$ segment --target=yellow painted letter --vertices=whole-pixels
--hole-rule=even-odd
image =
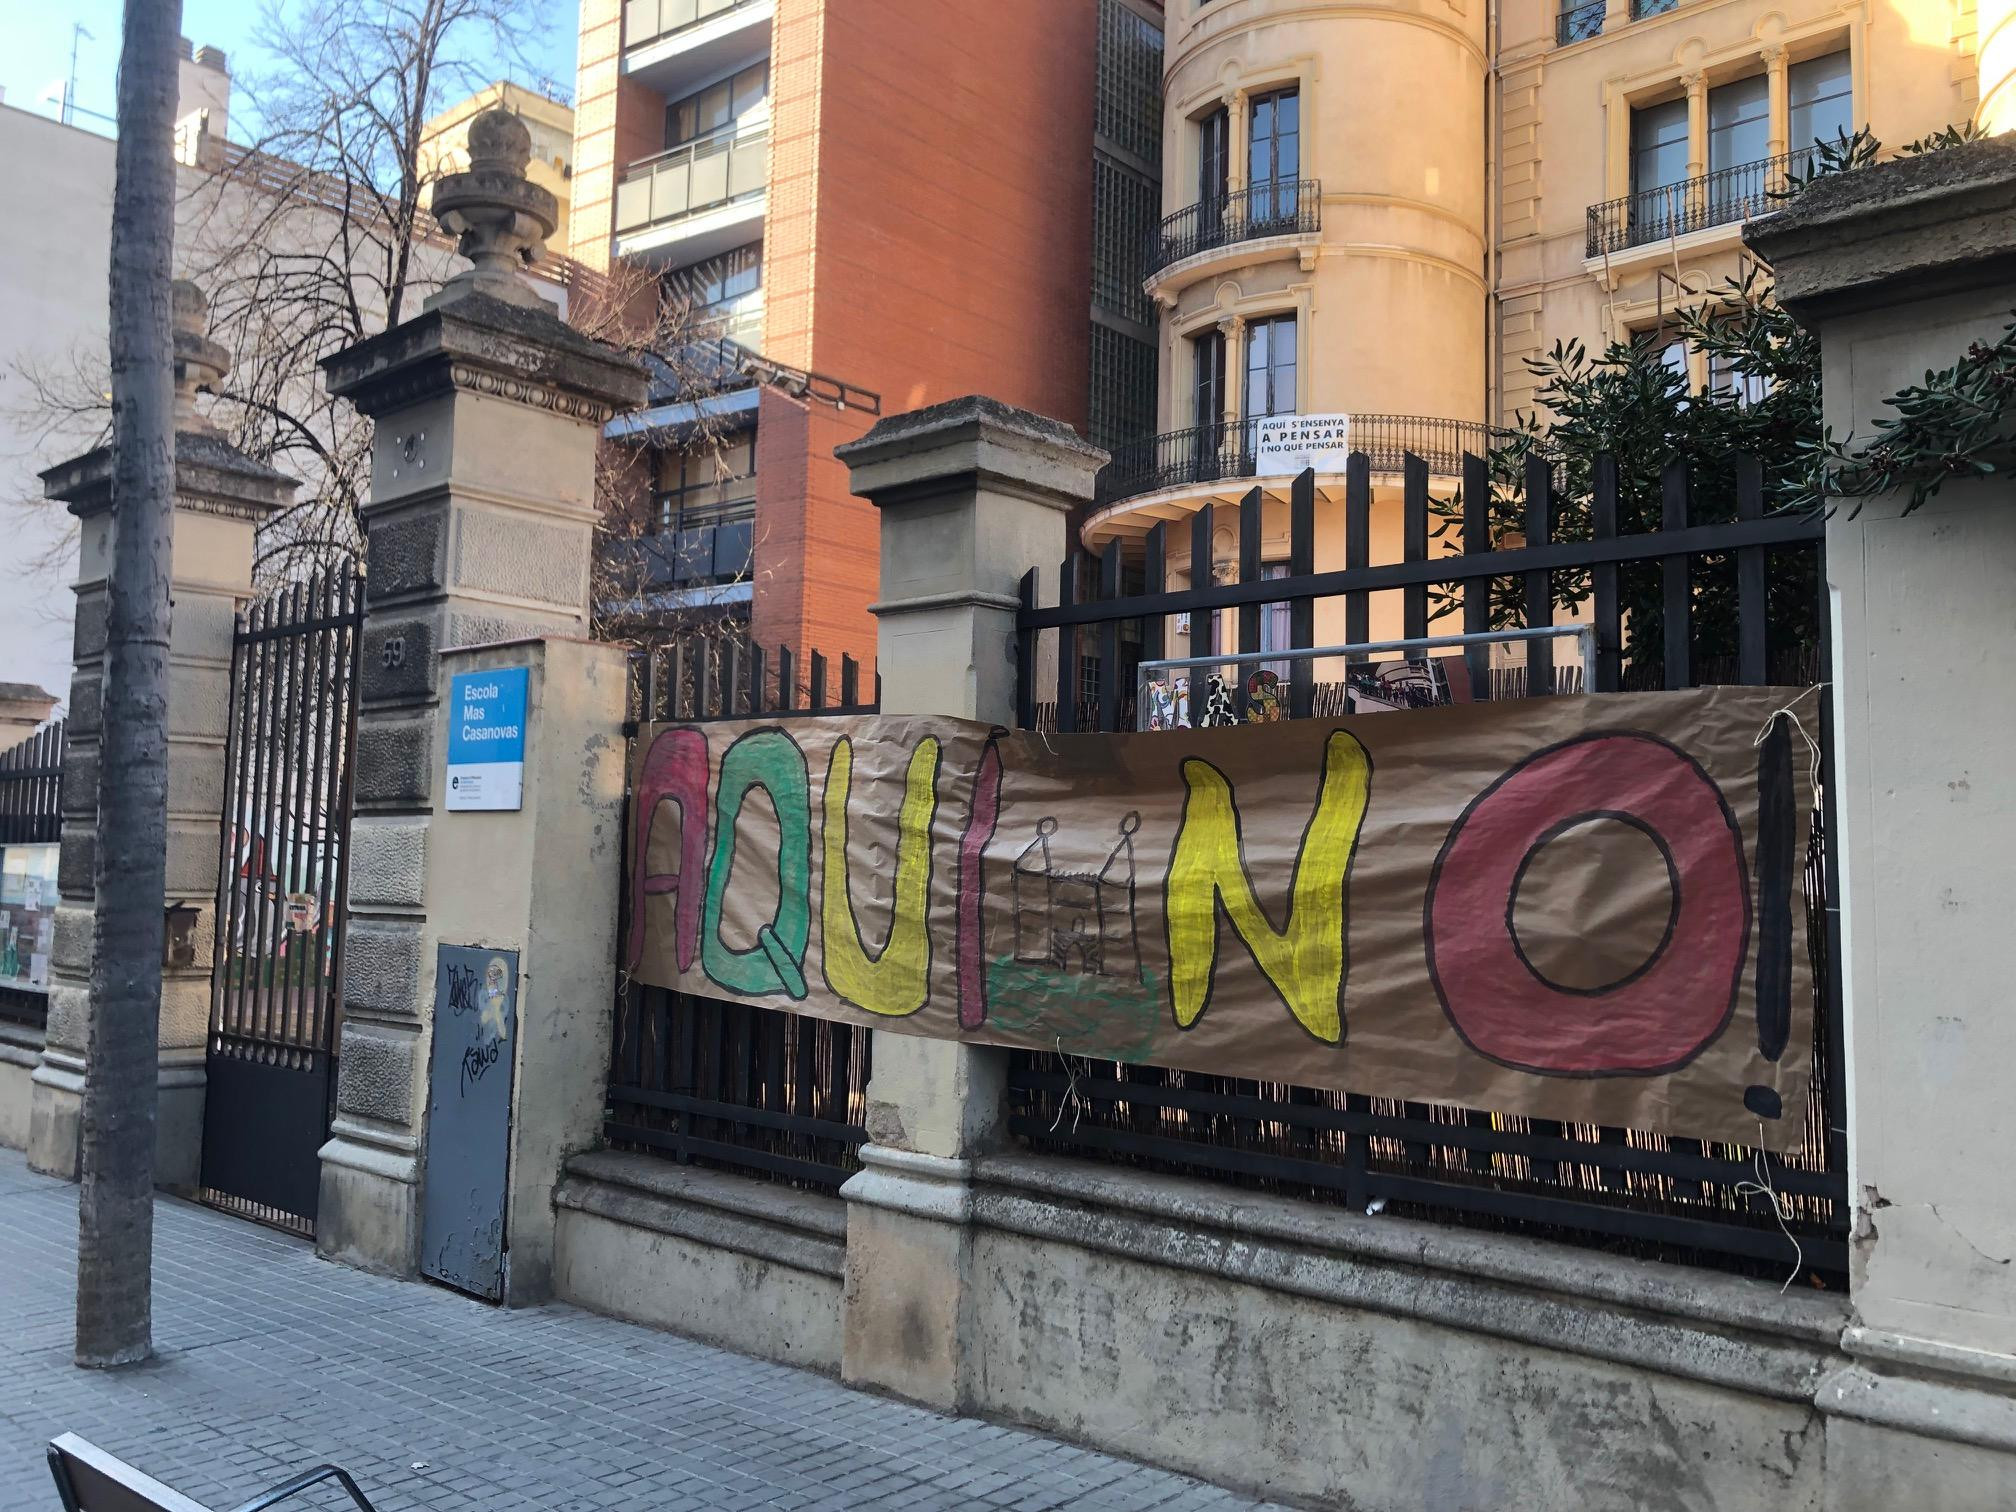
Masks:
[[[930,944],[926,918],[932,866],[932,830],[937,803],[935,787],[940,757],[940,743],[930,736],[921,741],[910,761],[899,819],[895,878],[890,923],[884,947],[872,956],[864,946],[854,913],[847,859],[848,808],[852,761],[851,741],[843,736],[832,749],[824,794],[822,925],[822,955],[827,983],[838,995],[858,1007],[885,1016],[906,1016],[923,1008],[929,988]]]
[[[1241,827],[1231,785],[1218,769],[1197,757],[1184,760],[1185,804],[1166,882],[1166,917],[1170,952],[1172,1005],[1178,1026],[1189,1028],[1209,1005],[1217,961],[1218,909],[1221,905],[1244,944],[1302,1026],[1321,1040],[1335,1044],[1343,1038],[1343,997],[1347,965],[1345,882],[1367,806],[1372,762],[1360,742],[1340,729],[1326,742],[1322,782],[1315,811],[1296,857],[1285,930],[1276,930],[1257,899],[1245,865]]]

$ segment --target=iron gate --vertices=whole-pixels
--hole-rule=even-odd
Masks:
[[[363,611],[363,572],[349,562],[285,587],[240,616],[235,630],[209,1037],[201,1181],[205,1202],[299,1232],[312,1234],[319,1186],[318,1150],[329,1129],[339,1017],[358,658]]]

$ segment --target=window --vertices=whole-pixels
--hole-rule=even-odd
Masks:
[[[1198,203],[1207,205],[1223,202],[1228,191],[1229,147],[1229,118],[1226,110],[1220,107],[1199,118],[1198,125],[1199,158]]]
[[[755,64],[688,97],[666,105],[665,144],[668,149],[715,135],[734,127],[767,103],[768,60]]]
[[[1090,326],[1091,380],[1088,408],[1087,439],[1108,450],[1153,433],[1156,420],[1157,354],[1155,346],[1095,320]]]
[[[1666,235],[1684,212],[1684,197],[1674,189],[1686,180],[1688,159],[1688,105],[1684,98],[1633,110],[1631,120],[1631,147],[1632,241],[1641,241]]]
[[[1708,171],[1719,172],[1763,160],[1768,156],[1770,131],[1768,78],[1761,73],[1711,89],[1708,94],[1709,134]]]
[[[659,489],[657,497],[657,527],[662,531],[689,531],[753,518],[756,493],[756,436],[752,430],[727,436],[716,446],[702,446],[687,450],[669,450],[659,454]]]
[[[1249,150],[1248,179],[1252,194],[1251,213],[1253,220],[1292,219],[1296,213],[1296,191],[1301,172],[1299,152],[1299,91],[1292,88],[1253,98],[1249,108]]]
[[[762,310],[762,244],[758,242],[734,249],[719,256],[665,274],[667,300],[695,332],[716,332],[734,337],[753,322],[760,321]]]
[[[1223,334],[1215,329],[1196,336],[1191,342],[1193,363],[1193,426],[1207,433],[1222,422],[1225,412],[1226,350]]]
[[[1246,365],[1243,414],[1249,418],[1297,413],[1297,317],[1293,314],[1253,321],[1247,329]]]
[[[1854,129],[1849,51],[1845,49],[1793,65],[1789,70],[1789,147],[1795,151],[1809,151],[1815,141],[1832,141],[1852,135]]]
[[[1259,651],[1267,654],[1291,649],[1290,606],[1286,601],[1261,605]],[[1207,648],[1191,647],[1193,655],[1215,654],[1220,648],[1232,652],[1239,651],[1238,610],[1214,610],[1211,615],[1213,645]],[[1241,683],[1255,671],[1270,671],[1285,684],[1291,665],[1286,661],[1263,663],[1256,667],[1245,663],[1234,669]],[[1289,564],[1285,562],[1262,563],[1260,576],[1263,581],[1283,579],[1289,576]]]
[[[1727,396],[1740,405],[1759,403],[1769,392],[1770,384],[1763,375],[1741,373],[1725,358],[1711,354],[1708,363],[1708,388],[1710,392]]]
[[[1659,352],[1661,365],[1679,377],[1684,383],[1690,378],[1688,353],[1685,342],[1676,338],[1665,341]],[[1656,335],[1649,333],[1647,339],[1656,340]]]

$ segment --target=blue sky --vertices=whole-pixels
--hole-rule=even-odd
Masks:
[[[52,116],[58,111],[55,101],[39,102],[43,92],[69,77],[74,24],[80,21],[92,37],[77,42],[77,126],[109,132],[108,123],[84,112],[113,114],[122,0],[7,0],[0,24],[0,84],[7,105]],[[258,70],[263,64],[251,45],[261,0],[183,0],[182,32],[196,44],[221,47],[229,56],[234,74]],[[541,30],[524,44],[545,72],[572,91],[578,10],[573,0],[528,0],[527,10],[541,21]],[[236,124],[238,103],[234,101],[233,137],[245,135]],[[367,6],[373,0],[349,0]]]

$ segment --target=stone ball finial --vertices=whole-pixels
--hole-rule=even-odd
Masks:
[[[474,265],[451,280],[430,305],[478,291],[518,305],[543,306],[547,303],[518,279],[516,273],[538,261],[559,220],[556,197],[524,176],[532,153],[530,131],[513,112],[499,105],[478,115],[471,122],[468,135],[469,169],[442,177],[434,186],[431,205],[440,226],[459,236],[458,251]]]
[[[495,107],[476,116],[470,124],[467,149],[472,171],[500,170],[522,177],[531,157],[531,135],[521,118],[507,108]]]
[[[171,316],[176,397],[176,422],[178,430],[210,433],[216,428],[194,408],[197,390],[215,387],[229,371],[229,350],[209,336],[209,302],[198,284],[188,280],[176,280],[171,286]]]

